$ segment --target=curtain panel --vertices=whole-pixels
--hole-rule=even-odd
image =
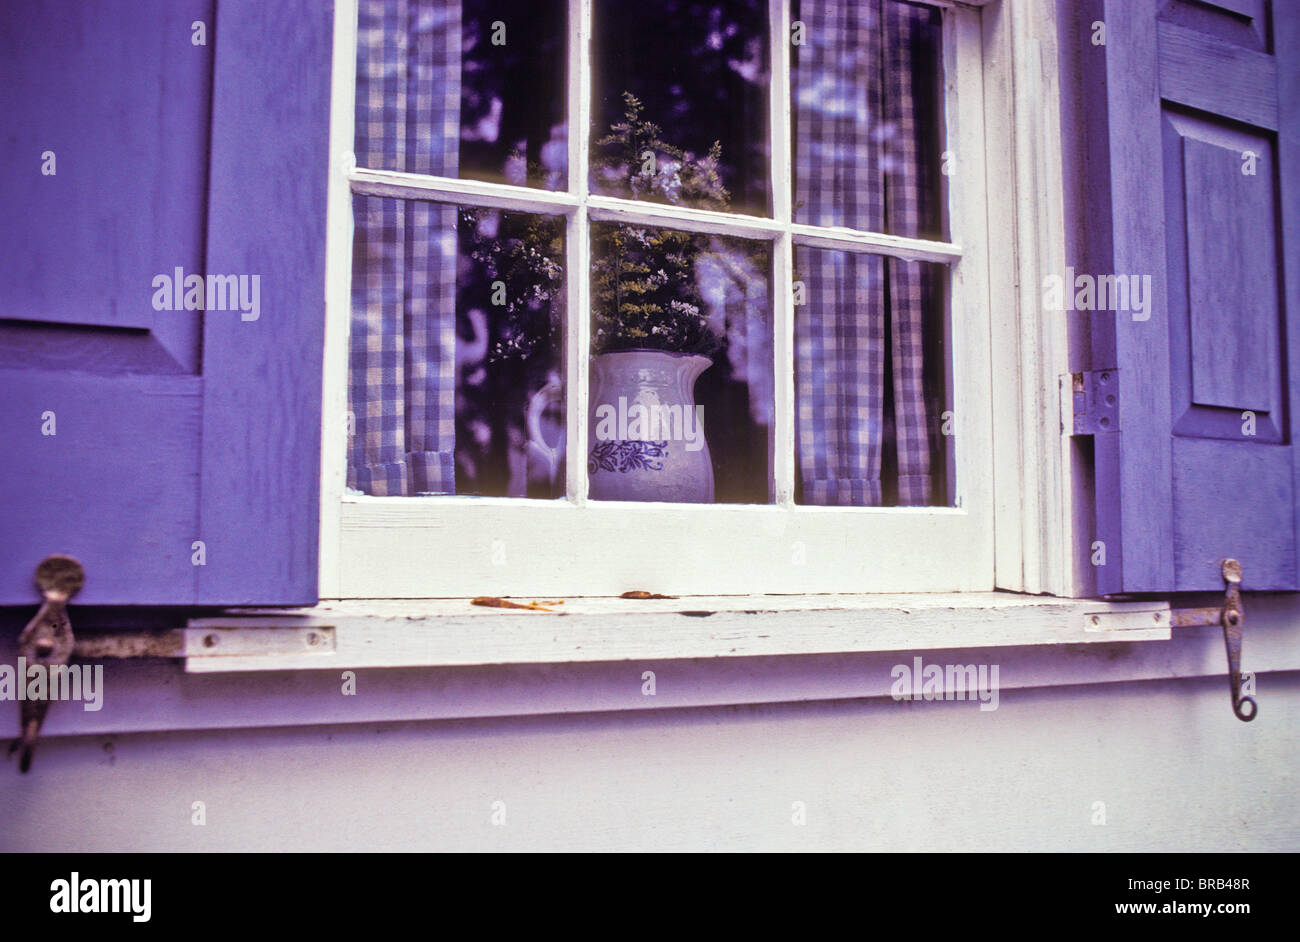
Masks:
[[[455,493],[455,316],[457,251],[455,206],[361,196],[354,198],[354,276],[352,290],[349,402],[355,432],[350,441],[348,485],[365,493],[382,496]],[[359,166],[455,177],[458,170],[461,57],[461,7],[455,0],[362,0],[359,14],[356,110],[356,152]]]
[[[887,372],[891,375],[899,505],[924,505],[931,501],[931,420],[927,413],[924,385],[925,348],[924,337],[925,264],[865,254],[795,247],[795,277],[804,283],[804,305],[796,309],[796,437],[804,503],[823,505],[880,505]],[[796,174],[795,221],[918,237],[931,224],[938,202],[927,184],[932,156],[920,146],[924,110],[918,94],[913,49],[935,47],[940,21],[935,10],[889,0],[843,0],[802,5],[805,43],[797,48],[794,74]]]

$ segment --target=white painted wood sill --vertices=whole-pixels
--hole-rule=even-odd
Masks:
[[[462,600],[329,602],[301,611],[244,610],[192,621],[186,631],[187,673],[168,660],[105,661],[103,709],[91,713],[64,703],[51,710],[41,737],[543,716],[891,697],[896,667],[923,656],[926,663],[998,665],[1003,699],[1034,688],[1207,678],[1223,681],[1223,723],[1239,725],[1229,709],[1222,632],[1214,628],[1176,629],[1155,626],[1158,613],[1168,626],[1167,602],[1114,603],[999,593],[957,595],[689,597],[675,600],[565,599],[566,615],[477,608]],[[1260,677],[1261,724],[1286,721],[1270,704],[1270,676],[1300,670],[1300,594],[1245,593],[1244,668]],[[307,644],[291,655],[233,654],[240,646],[256,651],[258,634],[305,638],[315,631],[321,653],[307,653]],[[19,703],[0,700],[0,727],[17,729]],[[0,638],[0,663],[14,662],[16,635]],[[1212,595],[1178,602],[1182,606],[1212,605]],[[657,678],[656,695],[645,695],[646,671]]]
[[[669,599],[575,598],[511,601],[548,603],[549,612],[483,607],[464,599],[326,601],[315,607],[295,610],[234,610],[221,616],[189,620],[185,664],[189,673],[540,664],[785,656],[1170,640],[1169,605],[1165,602],[1109,602],[990,592],[926,595],[689,596]]]

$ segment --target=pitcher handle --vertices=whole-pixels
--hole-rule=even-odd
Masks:
[[[530,399],[526,415],[526,425],[529,437],[530,450],[545,463],[548,469],[548,475],[553,481],[563,454],[565,441],[563,435],[556,447],[550,446],[543,435],[540,424],[541,417],[547,407],[562,396],[563,386],[558,376],[552,375],[546,384],[539,389]]]

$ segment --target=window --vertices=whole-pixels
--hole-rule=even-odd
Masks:
[[[992,459],[979,12],[905,0],[813,5],[790,0],[673,0],[633,5],[597,0],[489,5],[472,0],[362,0],[343,13],[335,51],[333,147],[354,155],[332,182],[321,595],[325,598],[618,593],[636,587],[677,594],[971,590],[992,588]]]

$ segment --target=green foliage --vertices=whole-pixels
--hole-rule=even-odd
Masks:
[[[592,344],[594,352],[640,348],[712,354],[722,340],[709,326],[697,285],[696,264],[709,250],[706,236],[678,230],[625,225],[593,225],[592,230]],[[623,120],[613,125],[610,133],[595,143],[599,150],[592,163],[598,190],[606,195],[723,211],[730,206],[730,196],[719,177],[720,144],[716,142],[702,159],[664,140],[659,126],[643,118],[643,104],[629,92],[623,93],[626,109]]]
[[[705,157],[698,157],[664,140],[660,126],[643,118],[644,105],[635,95],[626,91],[623,96],[626,108],[623,120],[611,126],[611,132],[596,142],[599,152],[592,161],[598,189],[602,194],[722,211],[730,207],[730,194],[722,184],[719,169],[722,145],[716,140]]]
[[[528,214],[503,213],[497,210],[461,208],[461,222],[471,233],[469,256],[481,266],[487,281],[505,283],[504,329],[492,339],[488,354],[489,362],[511,359],[527,361],[540,349],[546,351],[557,348],[564,304],[563,223],[559,218]]]
[[[665,228],[597,223],[592,226],[592,352],[640,348],[711,355],[721,346],[722,337],[710,327],[697,284],[697,264],[710,254],[710,238],[701,234]],[[471,227],[470,256],[492,280],[506,283],[505,330],[492,342],[489,359],[529,359],[537,349],[556,349],[563,311],[563,226],[556,217],[496,215],[500,227],[490,236],[483,232],[490,210],[461,209],[462,222]],[[663,140],[659,126],[643,118],[643,104],[629,92],[624,94],[626,113],[597,144],[593,167],[599,193],[620,197],[723,211],[730,207],[730,196],[718,174],[722,147],[716,142],[702,158]]]

